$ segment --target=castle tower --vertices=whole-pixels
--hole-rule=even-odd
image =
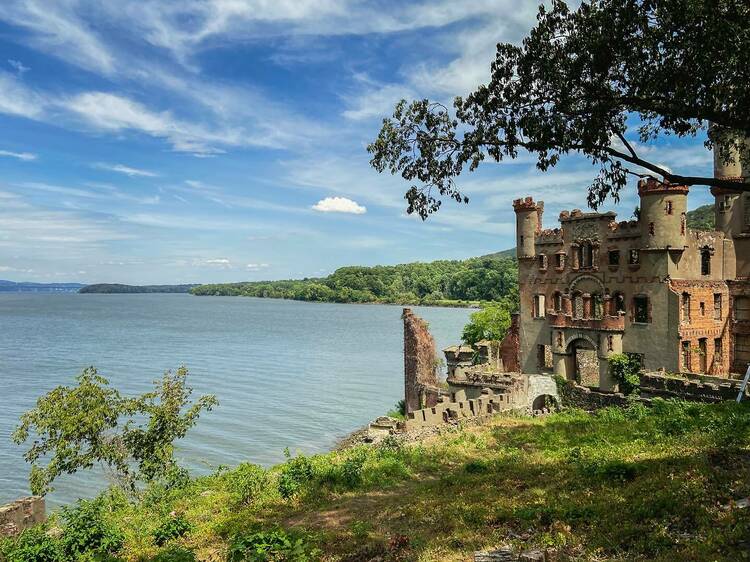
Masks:
[[[687,186],[672,184],[651,178],[639,180],[638,187],[640,202],[640,219],[644,249],[685,249],[687,238],[686,216],[687,208],[687,195],[689,190]]]
[[[747,198],[743,199],[742,194],[734,191],[717,187],[712,187],[711,192],[715,199],[715,217],[716,229],[723,232],[729,237],[733,237],[747,229],[746,218],[750,210],[744,207],[750,206]],[[736,150],[732,151],[730,162],[724,162],[720,155],[719,150],[714,149],[714,178],[740,182],[747,181],[748,170],[744,170],[740,157]]]
[[[542,224],[543,209],[544,205],[543,202],[535,202],[530,196],[523,199],[518,199],[513,202],[513,207],[516,214],[517,254],[517,258],[534,258],[536,254],[535,247],[535,236],[540,232]]]

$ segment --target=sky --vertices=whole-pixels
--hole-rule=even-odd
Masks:
[[[406,214],[403,196],[409,185],[398,176],[380,175],[369,166],[366,148],[398,100],[428,98],[446,103],[487,81],[497,42],[519,42],[535,22],[536,0],[421,0],[117,0],[2,0],[0,18],[0,278],[18,281],[151,284],[242,281],[323,276],[344,265],[390,264],[477,256],[515,246],[512,199],[529,194],[546,202],[545,227],[554,227],[559,210],[585,206],[586,188],[595,172],[586,160],[572,155],[546,175],[536,171],[529,157],[499,164],[485,163],[478,172],[460,177],[457,184],[471,198],[468,206],[446,201],[441,211],[424,222]],[[690,173],[710,174],[712,160],[699,139],[681,143],[668,139],[643,148],[660,163]],[[612,210],[629,219],[637,202],[633,186]],[[710,202],[707,190],[695,187],[689,208]]]

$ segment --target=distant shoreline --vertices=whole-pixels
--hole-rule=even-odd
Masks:
[[[191,289],[199,285],[196,284],[168,285],[140,285],[112,284],[94,284],[81,287],[78,291],[79,294],[136,294],[159,293],[190,293]]]

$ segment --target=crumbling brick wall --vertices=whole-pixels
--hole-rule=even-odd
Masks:
[[[520,315],[516,313],[511,316],[511,324],[507,332],[500,345],[500,353],[502,360],[504,372],[520,372]]]
[[[0,537],[14,536],[18,534],[22,531],[44,521],[46,516],[45,513],[45,501],[43,497],[35,496],[30,496],[5,505],[0,506]]]
[[[438,401],[439,390],[438,386],[436,345],[425,321],[417,316],[408,308],[404,308],[402,316],[404,327],[404,368],[406,413],[413,412],[422,408],[434,407]]]

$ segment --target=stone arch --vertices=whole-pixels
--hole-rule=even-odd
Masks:
[[[582,292],[600,292],[602,295],[606,293],[604,283],[598,278],[592,275],[580,275],[571,281],[569,288],[570,291],[578,290]],[[593,282],[596,286],[596,288],[586,288],[588,287],[579,288],[579,285],[584,284],[587,282]]]
[[[557,408],[558,402],[557,397],[550,394],[540,394],[534,398],[531,404],[531,408],[532,412],[541,411],[546,408],[555,409]]]

